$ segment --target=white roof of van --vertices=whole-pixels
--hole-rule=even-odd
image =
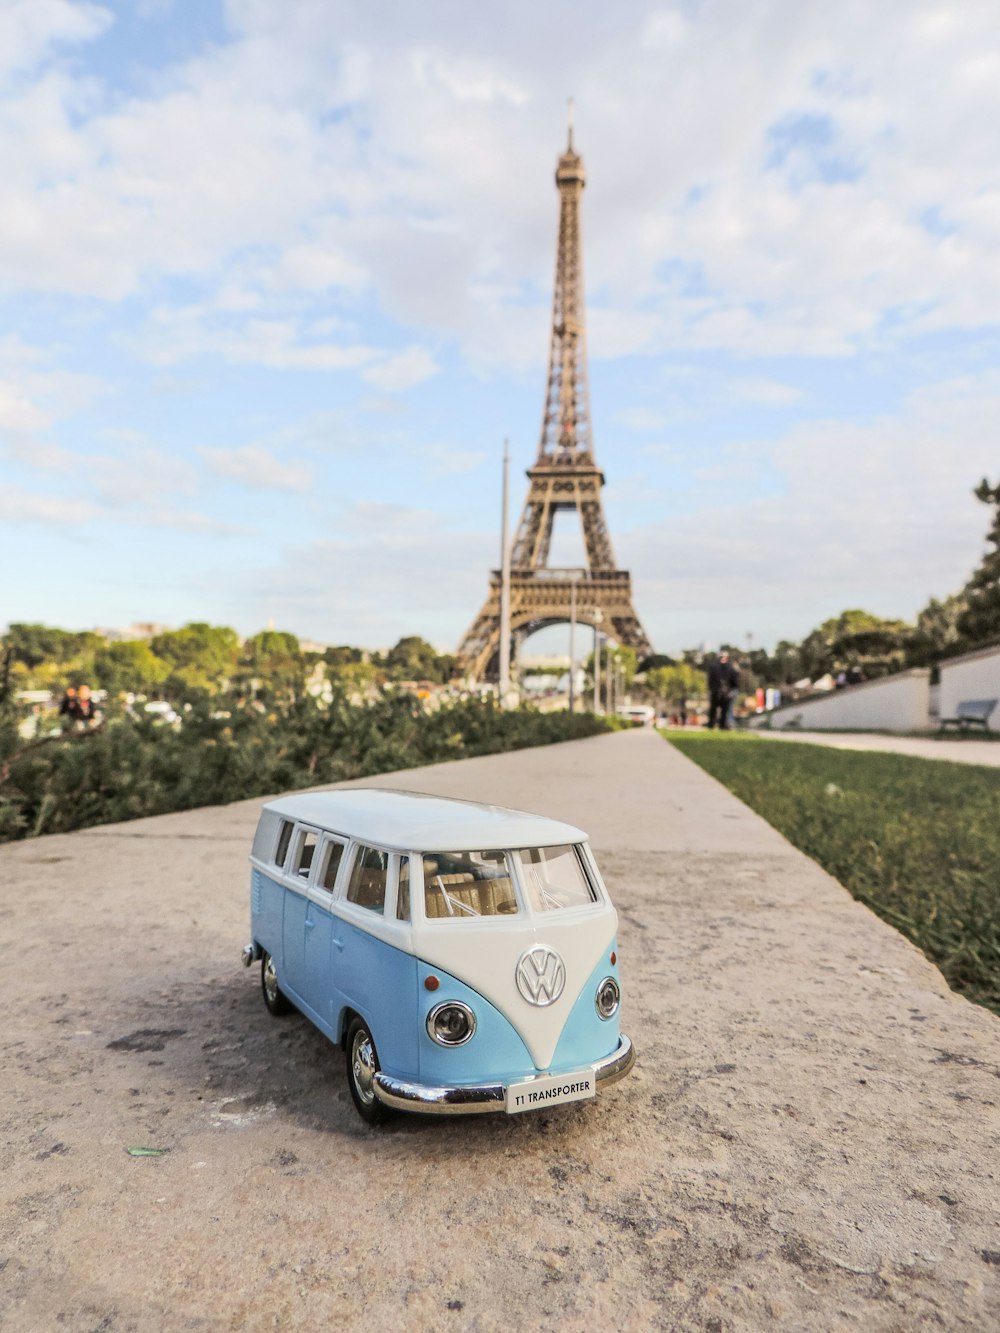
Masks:
[[[442,851],[464,851],[561,845],[585,840],[587,835],[573,825],[508,808],[405,791],[375,788],[356,788],[290,795],[268,803],[264,808],[290,819],[294,819],[370,843],[399,850]]]

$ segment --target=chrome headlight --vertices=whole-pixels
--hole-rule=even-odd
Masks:
[[[595,1002],[596,1009],[600,1018],[608,1020],[617,1012],[620,1002],[620,989],[613,977],[607,977],[599,985],[596,993]]]
[[[455,1047],[463,1045],[471,1039],[476,1029],[476,1021],[474,1013],[468,1005],[457,1001],[448,1001],[435,1006],[427,1015],[426,1028],[429,1036],[437,1043],[446,1047]]]

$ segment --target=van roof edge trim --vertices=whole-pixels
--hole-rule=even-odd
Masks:
[[[263,809],[360,841],[368,841],[393,850],[431,850],[450,851],[549,846],[586,841],[587,835],[575,826],[539,815],[498,806],[416,792],[364,787],[295,793],[267,802]]]

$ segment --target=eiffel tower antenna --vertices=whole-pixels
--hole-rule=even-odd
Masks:
[[[568,115],[568,129],[567,152],[573,152],[573,119],[574,99],[571,97],[567,99]]]
[[[552,324],[546,391],[537,460],[527,473],[530,487],[511,549],[510,600],[511,627],[515,648],[537,630],[551,624],[577,622],[602,626],[607,636],[634,648],[641,657],[651,654],[652,648],[633,607],[629,572],[617,568],[600,496],[605,479],[596,463],[593,450],[587,370],[580,203],[586,180],[582,159],[573,148],[572,102],[570,98],[567,148],[558,160],[555,178],[560,200]],[[493,571],[487,600],[459,647],[458,656],[465,673],[475,679],[497,678],[500,631],[500,571]],[[555,514],[574,510],[581,521],[587,566],[579,569],[553,569],[548,564]]]

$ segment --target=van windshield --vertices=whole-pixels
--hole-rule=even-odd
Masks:
[[[597,893],[587,877],[577,848],[571,845],[522,850],[520,854],[523,871],[523,880],[532,910],[540,912],[591,905],[599,901]]]
[[[459,920],[480,917],[518,914],[518,906],[513,884],[508,852],[492,851],[427,853],[423,856],[424,895],[425,913],[428,920]]]

